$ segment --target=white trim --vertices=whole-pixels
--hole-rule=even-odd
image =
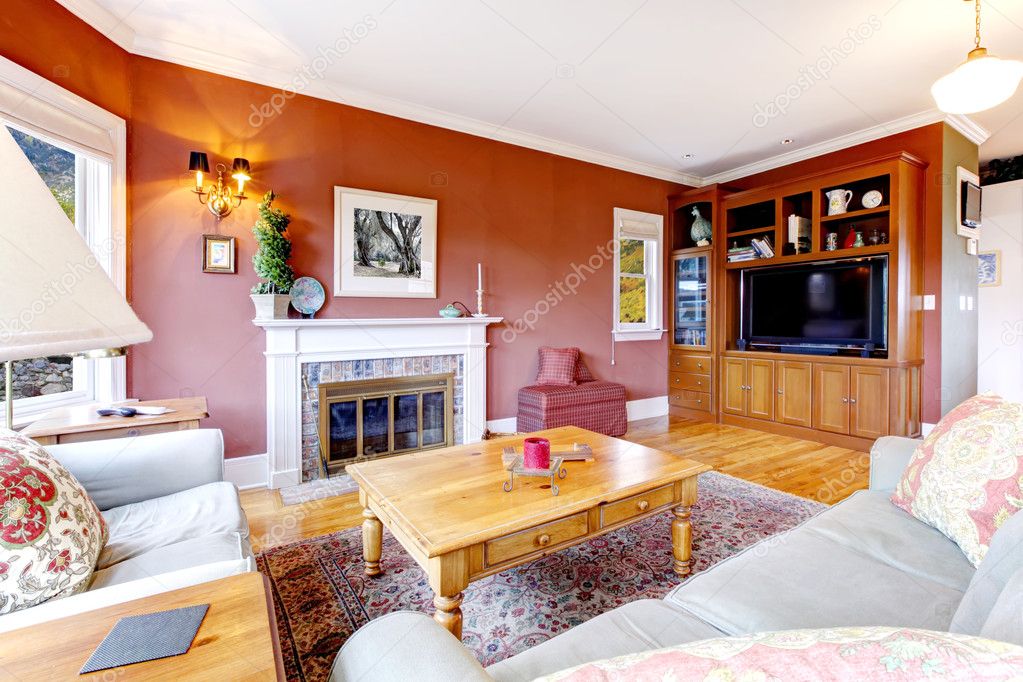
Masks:
[[[613,302],[612,333],[615,341],[632,341],[659,340],[663,333],[662,325],[664,305],[663,285],[664,223],[663,215],[614,207],[613,212],[613,237],[615,244],[613,263]],[[651,226],[648,232],[656,237],[644,237],[644,270],[647,298],[646,305],[647,321],[643,323],[620,323],[620,279],[623,275],[620,270],[620,252],[619,243],[622,238],[640,239],[635,230],[630,234],[625,222],[641,223]]]
[[[668,395],[628,401],[626,405],[628,418],[629,422],[650,418],[658,417],[667,415],[669,411]]]
[[[224,479],[234,484],[241,490],[255,488],[265,488],[267,481],[267,455],[263,453],[249,456],[229,458],[224,459]]]
[[[517,417],[500,418],[487,421],[487,427],[492,431],[500,433],[513,433],[517,432]]]
[[[916,114],[907,116],[785,153],[708,176],[703,179],[705,184],[723,183],[787,165],[903,132],[939,122],[945,122],[979,145],[991,134],[964,115],[949,116],[936,109],[932,109]]]
[[[612,333],[615,342],[650,341],[660,340],[667,329],[655,329],[653,330],[614,330]]]
[[[45,107],[51,107],[105,132],[109,139],[112,153],[109,157],[90,146],[74,145],[76,153],[86,157],[85,170],[97,179],[96,159],[108,165],[111,173],[101,189],[110,191],[110,217],[97,212],[95,197],[90,195],[95,188],[77,193],[86,197],[84,205],[75,207],[82,212],[81,218],[94,226],[97,221],[110,219],[110,234],[97,234],[91,225],[84,236],[92,249],[108,246],[112,248],[107,254],[99,253],[98,258],[120,293],[126,295],[127,265],[126,124],[125,120],[4,57],[0,57],[0,81],[24,94],[25,100],[34,100]],[[15,405],[16,417],[21,418],[42,413],[57,407],[96,401],[105,403],[123,401],[126,396],[126,364],[124,358],[90,360],[88,395],[83,395],[77,390],[59,395],[47,400],[30,399],[30,403],[21,407]],[[32,120],[25,120],[24,124],[32,126]],[[10,116],[17,118],[17,112],[10,112]]]
[[[137,36],[134,31],[124,20],[120,19],[104,7],[94,0],[57,0],[63,7],[87,23],[123,49],[131,52]]]

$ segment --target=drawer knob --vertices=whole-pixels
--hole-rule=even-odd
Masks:
[[[856,404],[856,402],[857,402],[855,398],[851,398],[850,401],[851,404]]]
[[[703,366],[702,362],[698,362],[697,365],[698,368],[702,369],[703,367]]]
[[[695,401],[699,404],[702,404],[702,399],[697,399],[697,401]]]
[[[843,403],[848,403],[849,401],[848,397],[843,397],[842,400]]]
[[[696,383],[697,386],[702,386],[702,381],[698,380]]]
[[[642,500],[637,503],[637,507],[641,512],[647,510],[649,506],[649,502],[646,500]]]
[[[546,546],[550,544],[551,539],[548,534],[541,534],[537,539],[537,543],[541,546]]]

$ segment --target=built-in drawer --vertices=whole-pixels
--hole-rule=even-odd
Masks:
[[[549,546],[555,546],[585,536],[587,532],[587,514],[583,512],[571,516],[498,538],[485,543],[485,556],[487,565],[492,566],[504,563],[540,550]]]
[[[605,527],[614,525],[642,515],[657,508],[670,504],[673,500],[673,486],[669,484],[650,491],[604,505],[601,509],[601,526]]]
[[[711,381],[709,375],[674,372],[669,373],[669,390],[694,391],[704,393],[709,393],[711,386]]]
[[[669,405],[703,411],[711,412],[711,404],[710,395],[693,391],[675,390],[669,389]]]
[[[679,352],[680,351],[671,351],[669,359],[669,372],[676,372],[711,375],[712,371],[712,363],[710,355],[697,355]]]

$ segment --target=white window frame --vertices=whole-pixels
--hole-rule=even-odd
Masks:
[[[126,123],[123,119],[47,80],[5,58],[0,57],[0,84],[18,91],[18,104],[14,106],[0,102],[0,122],[76,153],[76,226],[119,291],[126,296],[127,272],[126,241]],[[124,400],[126,396],[126,363],[124,357],[111,359],[74,359],[74,379],[71,391],[44,396],[15,399],[15,423],[20,425],[54,408],[98,402],[105,403]],[[68,117],[72,124],[59,128],[53,124],[62,117]]]
[[[613,336],[615,341],[643,341],[660,340],[665,332],[663,326],[664,294],[663,231],[664,216],[616,207],[613,212],[615,249],[614,255],[613,306]],[[645,246],[644,259],[646,282],[646,299],[647,314],[645,323],[620,323],[620,242],[622,238],[643,239]],[[630,229],[630,224],[637,225],[639,229]]]

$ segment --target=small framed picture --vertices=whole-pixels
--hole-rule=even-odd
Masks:
[[[980,252],[978,255],[978,286],[985,287],[996,287],[1001,285],[1001,252],[997,250],[986,252]]]
[[[219,235],[203,234],[203,263],[202,270],[206,273],[236,273],[236,241],[234,237]]]

